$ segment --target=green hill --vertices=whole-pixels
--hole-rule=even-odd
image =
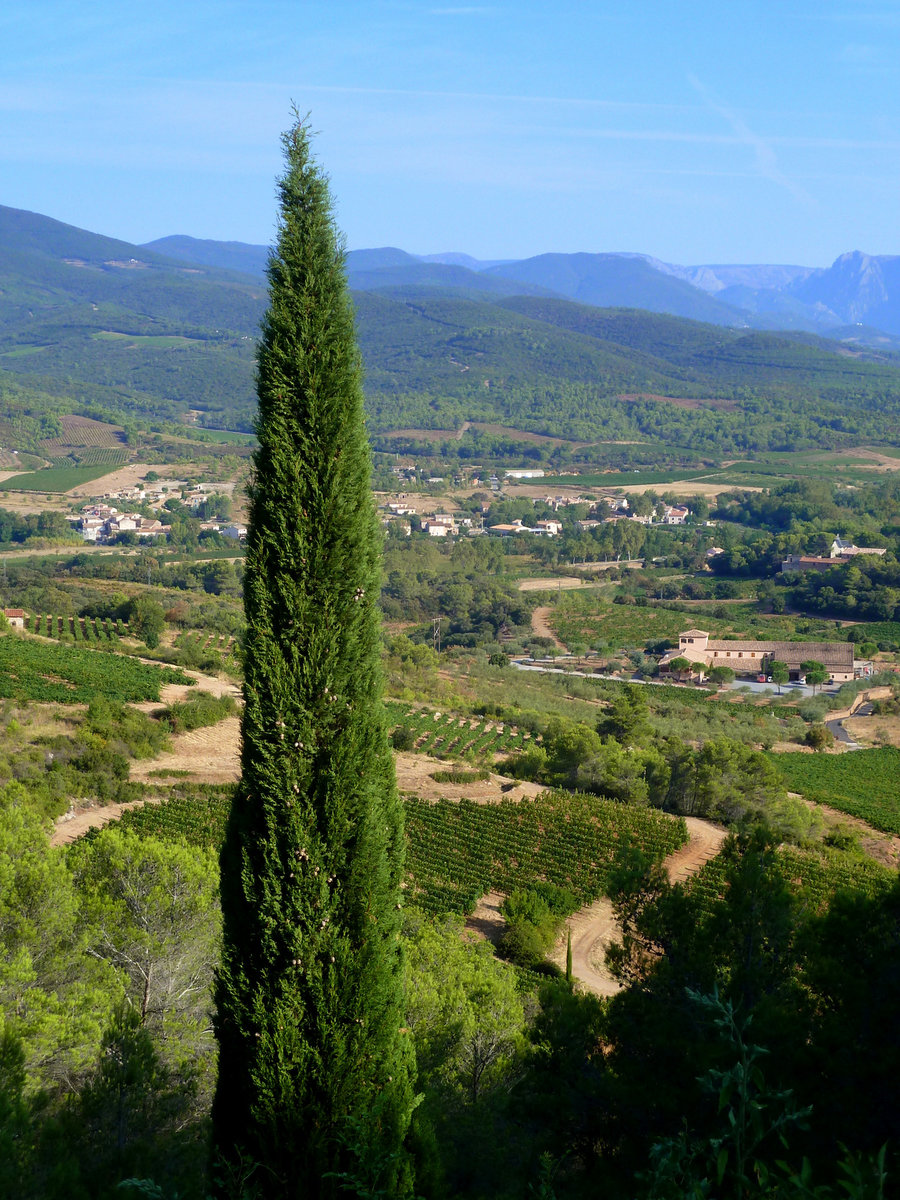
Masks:
[[[863,440],[896,444],[900,438],[900,371],[891,355],[862,352],[808,335],[776,335],[632,309],[601,309],[546,295],[509,295],[509,278],[455,264],[425,263],[389,248],[354,254],[354,274],[371,288],[355,293],[371,428],[376,434],[399,428],[447,429],[469,420],[586,441],[640,440],[661,443],[704,456],[841,445]],[[195,265],[28,213],[0,207],[0,383],[5,387],[1,419],[22,438],[43,413],[77,411],[126,425],[190,419],[211,427],[251,430],[254,410],[253,348],[266,297],[260,279],[212,266]],[[418,285],[392,283],[412,275]]]

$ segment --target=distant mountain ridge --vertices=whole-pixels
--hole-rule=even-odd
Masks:
[[[900,339],[846,320],[866,311],[890,314],[897,261],[848,255],[820,283],[830,285],[827,307],[845,344],[801,329],[783,333],[753,328],[743,311],[721,302],[722,294],[739,287],[756,297],[777,281],[781,305],[802,310],[815,274],[804,269],[742,268],[737,276],[717,267],[715,295],[638,255],[544,255],[519,263],[464,264],[449,254],[422,258],[390,246],[348,254],[372,435],[407,429],[457,429],[471,420],[581,441],[682,447],[688,456],[896,440],[900,414]],[[253,375],[256,340],[267,297],[261,272],[267,248],[183,238],[136,246],[19,210],[0,208],[0,407],[9,413],[4,438],[19,437],[20,417],[39,424],[58,407],[125,426],[168,422],[252,430],[256,402]],[[238,262],[254,266],[254,275],[234,270]],[[685,319],[690,312],[703,314],[707,323]]]
[[[427,286],[474,294],[555,296],[601,307],[633,307],[727,326],[802,330],[834,336],[854,336],[842,326],[864,327],[856,336],[867,342],[878,330],[900,338],[900,258],[852,251],[842,255],[827,269],[783,264],[671,264],[637,252],[577,253],[548,253],[521,260],[480,260],[458,251],[418,256],[393,247],[349,251],[347,261],[350,286],[361,291]],[[148,243],[142,249],[216,268],[263,275],[269,248],[237,242],[220,242],[175,236]]]

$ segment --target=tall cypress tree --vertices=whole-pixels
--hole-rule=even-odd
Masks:
[[[402,814],[384,725],[379,658],[380,534],[370,490],[370,460],[364,425],[360,368],[341,245],[332,216],[327,181],[310,152],[308,132],[300,120],[283,137],[287,168],[279,184],[281,208],[277,243],[268,263],[270,298],[258,355],[258,438],[248,531],[244,594],[247,623],[241,775],[220,859],[225,945],[216,988],[219,1076],[212,1117],[221,1194],[230,1195],[242,1173],[253,1172],[253,1185],[266,1199],[343,1195],[349,1179],[402,1196],[409,1182],[403,1143],[412,1108],[412,1052],[404,1033],[399,900],[403,850]]]

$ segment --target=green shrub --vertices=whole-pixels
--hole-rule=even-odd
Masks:
[[[413,751],[417,738],[416,732],[407,726],[400,725],[393,730],[390,736],[391,744],[395,750],[403,752]]]

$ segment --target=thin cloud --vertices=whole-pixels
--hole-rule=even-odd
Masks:
[[[815,202],[809,194],[781,171],[778,165],[777,157],[770,143],[752,130],[739,114],[717,102],[698,78],[692,74],[688,74],[688,81],[701,97],[708,108],[726,121],[730,126],[739,140],[753,150],[758,173],[790,193],[796,199],[807,205],[814,206]]]

